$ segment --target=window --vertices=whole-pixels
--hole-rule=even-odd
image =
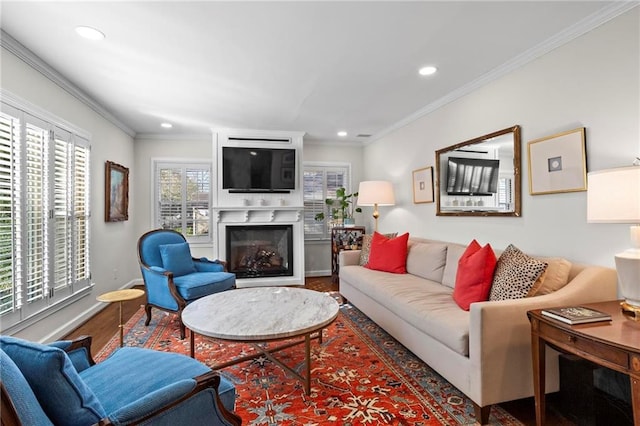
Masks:
[[[211,242],[209,211],[211,198],[210,187],[211,163],[174,162],[156,161],[154,168],[154,217],[155,227],[175,230],[181,233],[191,242]]]
[[[305,163],[304,170],[303,194],[304,208],[304,225],[305,239],[329,239],[330,236],[328,223],[330,219],[329,212],[325,203],[325,198],[336,198],[336,190],[341,187],[345,187],[349,191],[350,183],[350,166],[345,164],[323,164]],[[325,213],[325,219],[322,221],[315,220],[315,215],[322,212]]]
[[[0,313],[4,330],[36,314],[90,286],[89,219],[89,203],[90,149],[88,140],[74,131],[59,127],[56,118],[37,116],[23,108],[3,102],[0,117]]]

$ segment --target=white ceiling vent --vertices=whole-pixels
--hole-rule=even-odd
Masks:
[[[234,142],[239,145],[250,144],[255,146],[257,144],[292,144],[291,138],[285,137],[269,137],[265,138],[257,137],[235,137],[231,136],[227,138],[229,142]]]

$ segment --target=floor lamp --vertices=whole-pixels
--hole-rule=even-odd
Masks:
[[[621,292],[625,299],[622,303],[622,310],[633,313],[635,317],[640,317],[640,166],[631,166],[592,172],[588,174],[587,213],[587,221],[593,223],[625,223],[630,224],[631,248],[621,253],[615,255],[615,260]]]
[[[395,204],[395,198],[392,183],[385,181],[362,181],[359,185],[357,205],[362,206],[374,206],[373,216],[375,220],[375,231],[378,232],[378,219],[379,217],[378,206],[389,206]]]

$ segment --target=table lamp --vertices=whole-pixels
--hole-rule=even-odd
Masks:
[[[359,206],[374,206],[373,218],[375,219],[375,231],[378,232],[378,219],[379,217],[378,206],[389,206],[395,204],[395,198],[392,183],[385,181],[364,181],[359,183],[358,198],[357,202]]]
[[[621,292],[626,301],[621,303],[622,310],[633,313],[636,317],[640,316],[640,166],[631,166],[592,172],[588,173],[587,210],[587,221],[591,223],[630,223],[631,248],[614,256]]]

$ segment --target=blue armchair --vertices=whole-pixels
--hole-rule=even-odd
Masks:
[[[187,241],[181,233],[171,230],[157,229],[148,232],[141,236],[138,242],[138,256],[142,274],[146,289],[146,301],[145,309],[147,317],[145,325],[148,325],[151,319],[151,311],[152,307],[171,312],[177,313],[180,319],[180,336],[183,340],[185,336],[185,327],[181,319],[181,313],[185,306],[192,301],[207,295],[235,288],[235,275],[226,271],[226,263],[218,260],[211,261],[206,258],[192,258]]]
[[[166,425],[189,424],[240,425],[242,420],[232,412],[235,405],[235,388],[232,383],[196,360],[184,355],[131,347],[120,348],[104,361],[96,364],[90,354],[91,337],[85,337],[72,341],[63,341],[45,345],[7,336],[0,336],[1,397],[0,413],[2,425],[52,425],[81,426],[97,424],[106,425]]]

